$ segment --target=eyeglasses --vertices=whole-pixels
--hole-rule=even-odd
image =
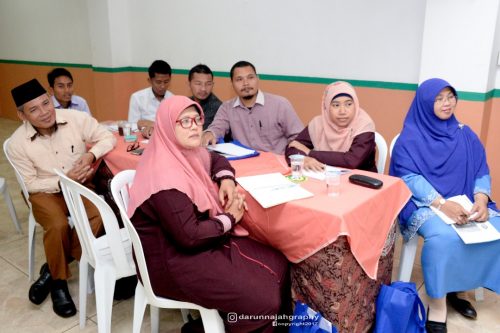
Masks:
[[[179,123],[182,128],[187,129],[191,128],[193,123],[193,122],[198,126],[202,126],[204,123],[204,117],[202,116],[197,116],[195,117],[187,117],[177,120],[176,123]]]
[[[134,150],[139,148],[140,146],[139,141],[138,143],[137,141],[127,146],[127,152],[130,152]]]
[[[353,106],[354,102],[352,101],[347,101],[343,103],[337,102],[333,102],[331,103],[331,107],[335,109],[340,109],[341,105],[342,106],[346,109],[351,108]]]
[[[440,96],[435,99],[435,104],[438,105],[443,105],[445,101],[447,101],[451,104],[455,104],[457,100],[455,95],[449,95],[445,97],[444,96]]]

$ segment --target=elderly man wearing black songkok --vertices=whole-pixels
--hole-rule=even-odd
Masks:
[[[115,137],[93,118],[82,112],[74,112],[63,109],[55,109],[48,94],[37,80],[33,79],[13,89],[11,93],[18,110],[17,114],[23,123],[13,134],[7,151],[26,184],[35,219],[44,229],[44,246],[47,263],[42,266],[38,280],[31,287],[29,293],[30,302],[41,305],[50,291],[55,313],[63,317],[69,317],[76,314],[76,308],[68,290],[67,281],[71,274],[67,264],[74,259],[79,259],[81,255],[81,248],[75,230],[70,228],[67,221],[68,211],[59,184],[59,177],[53,172],[54,168],[62,170],[71,179],[88,186],[94,173],[93,163],[113,148],[115,144]],[[89,202],[84,202],[93,233],[97,235],[103,232],[102,221],[97,209]],[[86,150],[89,144],[93,147]]]

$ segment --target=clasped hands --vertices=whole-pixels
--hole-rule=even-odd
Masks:
[[[73,163],[73,167],[66,173],[67,177],[79,183],[83,184],[86,180],[90,179],[94,172],[92,165],[94,163],[95,157],[92,152],[87,152],[82,155],[78,160]]]
[[[448,200],[442,206],[440,210],[446,215],[460,225],[465,224],[471,221],[480,222],[486,222],[489,218],[489,214],[487,206],[489,200],[488,196],[482,193],[478,193],[474,195],[474,203],[472,208],[470,212],[468,211],[459,204],[455,202]]]
[[[248,210],[248,207],[245,201],[245,194],[237,192],[236,186],[234,180],[230,179],[223,179],[220,184],[219,191],[219,201],[225,212],[230,214],[234,217],[236,222],[238,222],[242,219],[244,212]]]

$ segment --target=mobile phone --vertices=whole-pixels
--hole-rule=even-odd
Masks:
[[[142,154],[144,150],[144,148],[139,148],[135,149],[129,152],[132,154],[137,155],[142,155]]]

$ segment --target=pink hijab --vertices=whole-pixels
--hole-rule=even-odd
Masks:
[[[322,102],[322,115],[314,117],[308,125],[308,130],[315,150],[328,151],[346,152],[350,149],[354,137],[362,133],[369,132],[375,132],[375,126],[373,121],[367,113],[360,108],[358,99],[355,90],[348,82],[338,81],[327,86],[323,95]],[[351,96],[354,102],[355,114],[350,124],[345,128],[338,127],[331,119],[329,109],[333,98],[340,94],[347,94]]]
[[[137,208],[154,194],[163,190],[176,189],[186,194],[194,203],[200,212],[208,211],[211,217],[223,211],[219,203],[216,186],[209,176],[210,164],[210,157],[208,152],[205,148],[185,149],[178,142],[174,131],[179,115],[188,107],[195,106],[203,116],[203,111],[199,104],[184,96],[173,96],[162,102],[157,112],[155,129],[147,147],[142,155],[137,168],[134,182],[130,190],[130,198],[128,208],[128,217],[132,216]]]

